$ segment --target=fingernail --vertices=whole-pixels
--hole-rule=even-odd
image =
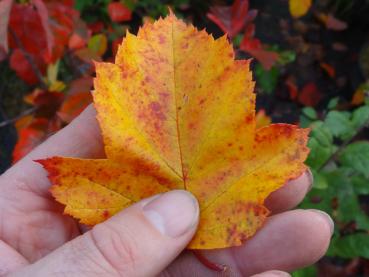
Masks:
[[[291,277],[291,275],[289,273],[281,271],[272,271],[270,277]]]
[[[290,277],[291,275],[289,273],[281,271],[276,270],[273,270],[269,271],[254,275],[251,276],[253,277]]]
[[[311,209],[311,211],[312,211],[322,216],[326,221],[329,225],[331,234],[332,236],[334,232],[334,222],[332,218],[325,212],[320,210]]]
[[[312,172],[309,167],[308,170],[307,169],[306,173],[308,180],[309,183],[308,192],[312,189],[314,182],[314,177]]]
[[[174,190],[161,195],[148,203],[143,208],[143,212],[145,216],[158,231],[164,235],[175,238],[184,234],[197,225],[199,213],[199,208],[197,200],[189,192],[182,190]]]

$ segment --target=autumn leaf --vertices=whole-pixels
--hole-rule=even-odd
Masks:
[[[48,136],[56,131],[61,128],[60,127],[58,120],[39,117],[35,117],[32,115],[30,115],[17,121],[16,124],[18,132],[18,140],[13,152],[13,156],[12,160],[13,164],[22,158],[37,146],[45,140]]]
[[[15,49],[12,53],[10,57],[10,66],[17,74],[17,75],[30,85],[34,85],[35,84],[39,81],[37,76],[34,71],[32,66],[29,61],[28,61],[24,52],[23,52],[19,49]],[[46,70],[46,65],[38,57],[28,53],[28,56],[31,57],[34,62],[37,66],[37,67],[43,74]]]
[[[210,12],[207,15],[207,17],[220,27],[224,33],[228,34],[229,37],[232,38],[238,34],[243,28],[247,22],[253,21],[257,14],[257,10],[249,10],[249,0],[235,0],[232,6],[215,6],[210,8]]]
[[[289,0],[289,8],[290,12],[293,17],[298,18],[303,16],[307,13],[311,6],[312,2],[312,0]]]
[[[320,66],[329,76],[329,77],[334,78],[336,74],[335,69],[333,66],[327,63],[322,62],[321,61]]]
[[[255,25],[253,24],[249,24],[245,30],[245,32],[242,40],[240,44],[240,50],[244,51],[248,53],[259,61],[265,70],[270,70],[276,62],[277,61],[279,57],[278,53],[264,49],[264,48],[260,40],[254,37],[255,35]]]
[[[47,123],[47,119],[37,119],[31,123],[27,126],[19,130],[18,136],[18,140],[13,152],[13,164],[19,160],[27,154],[44,140],[46,136]]]
[[[54,39],[49,23],[49,16],[47,8],[42,0],[32,0],[32,2],[36,8],[38,14],[40,18],[41,24],[43,28],[45,35],[48,54],[51,58],[52,53],[52,49],[54,44]]]
[[[132,16],[131,10],[129,9],[123,4],[119,2],[110,2],[108,6],[108,13],[110,17],[113,22],[118,22],[127,21],[131,20]]]
[[[326,27],[329,30],[337,31],[341,31],[346,30],[348,26],[347,23],[339,19],[338,19],[331,14],[319,13],[317,13],[316,16]]]
[[[254,87],[248,61],[235,59],[234,52],[226,37],[215,39],[204,31],[200,31],[170,15],[164,19],[145,24],[136,36],[128,33],[119,49],[114,63],[97,63],[93,97],[105,145],[106,159],[83,159],[63,157],[54,157],[39,161],[47,170],[52,183],[51,192],[55,199],[64,204],[66,213],[89,225],[97,224],[131,204],[151,195],[175,189],[185,189],[192,192],[198,199],[201,211],[198,231],[188,247],[192,249],[213,249],[239,245],[254,234],[263,224],[269,212],[264,205],[265,198],[272,192],[281,187],[289,180],[297,177],[305,171],[306,167],[303,163],[308,153],[307,142],[308,130],[285,124],[276,124],[257,129],[255,125],[255,100]]]
[[[318,105],[322,97],[321,93],[318,88],[313,82],[309,82],[302,88],[300,93],[299,94],[298,99],[300,103],[306,106],[314,106]]]

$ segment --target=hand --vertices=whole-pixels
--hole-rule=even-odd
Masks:
[[[22,276],[154,276],[162,272],[164,276],[212,276],[218,274],[201,264],[192,252],[183,250],[195,232],[198,219],[198,203],[187,191],[174,191],[141,201],[81,235],[81,226],[73,219],[62,214],[63,207],[54,200],[48,192],[49,183],[45,170],[32,160],[58,155],[88,158],[99,158],[104,156],[100,131],[96,122],[94,109],[90,106],[72,123],[49,139],[6,172],[0,178],[0,274],[10,274]],[[314,210],[298,210],[288,211],[301,201],[311,185],[311,175],[307,173],[270,195],[266,202],[273,215],[269,217],[264,227],[251,239],[242,246],[220,250],[204,251],[200,253],[214,263],[226,265],[229,275],[248,276],[262,272],[261,276],[289,276],[281,271],[266,271],[275,269],[289,271],[314,263],[326,252],[333,229],[333,222],[325,213]]]

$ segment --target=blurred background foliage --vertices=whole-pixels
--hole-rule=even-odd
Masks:
[[[119,1],[103,0],[0,0],[0,124],[0,172],[2,172],[49,136],[67,124],[90,103],[94,65],[92,61],[112,61],[126,31],[136,33],[142,24],[166,15],[169,7],[180,17],[200,28],[205,28],[216,37],[227,35],[234,45],[237,58],[253,58],[252,66],[257,87],[257,123],[259,128],[272,122],[288,122],[312,128],[309,144],[311,152],[307,161],[314,175],[314,185],[301,205],[302,208],[324,209],[335,220],[335,229],[331,245],[326,256],[314,265],[294,272],[292,276],[369,276],[369,91],[369,0],[237,0],[231,1],[171,0],[123,0]]]

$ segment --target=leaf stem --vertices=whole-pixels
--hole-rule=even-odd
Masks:
[[[15,117],[10,119],[5,120],[1,122],[0,123],[0,128],[4,127],[15,122],[23,117],[33,113],[38,109],[36,107],[32,107],[32,108],[26,110],[22,112],[22,113]]]

